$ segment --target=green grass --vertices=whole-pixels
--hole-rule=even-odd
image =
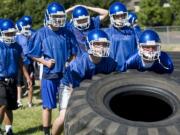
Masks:
[[[40,96],[40,92],[38,87],[36,87],[36,89],[34,91],[34,95],[33,100],[34,106],[32,108],[28,108],[27,105],[27,97],[23,98],[23,104],[25,107],[21,109],[14,111],[14,119],[13,128],[15,135],[41,135],[43,134],[42,129],[42,109]],[[53,121],[58,115],[58,109],[54,109],[53,112]]]

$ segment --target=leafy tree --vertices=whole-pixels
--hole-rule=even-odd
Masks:
[[[9,18],[15,21],[16,21],[24,15],[28,15],[32,16],[33,20],[33,27],[36,29],[42,26],[43,24],[44,14],[46,7],[49,2],[56,1],[61,3],[66,9],[72,6],[79,4],[87,5],[88,6],[99,7],[103,8],[108,9],[111,4],[118,0],[1,0],[0,9],[0,18]],[[109,25],[109,17],[107,17],[107,19],[103,22],[103,26],[107,26],[108,23]],[[120,0],[121,2],[126,3],[131,0]],[[91,16],[98,15],[90,11]],[[71,16],[72,15],[67,16],[70,18]]]
[[[147,26],[156,26],[171,25],[172,23],[173,18],[172,17],[172,12],[170,8],[163,8],[163,4],[165,4],[161,1],[163,0],[142,0],[140,3],[140,10],[138,14],[139,16],[139,20],[140,24]]]
[[[180,0],[171,0],[170,4],[171,6],[172,12],[173,10],[174,19],[174,23],[172,24],[176,25],[180,25]]]

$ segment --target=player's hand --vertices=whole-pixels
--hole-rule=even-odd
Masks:
[[[55,60],[54,59],[50,59],[46,61],[46,66],[49,68],[53,67],[55,63]]]
[[[27,79],[28,88],[30,89],[32,86],[32,81],[29,77],[29,79]]]

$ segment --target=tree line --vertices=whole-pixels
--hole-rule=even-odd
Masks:
[[[61,3],[66,9],[73,5],[80,4],[89,5],[87,6],[101,7],[107,9],[108,9],[111,4],[117,0],[1,0],[0,5],[0,18],[9,18],[15,21],[17,21],[20,17],[24,15],[28,15],[32,16],[33,20],[33,26],[35,29],[41,27],[43,24],[44,15],[45,9],[48,3],[52,1],[56,1]],[[180,0],[141,0],[139,4],[140,8],[140,10],[138,13],[138,18],[140,25],[145,26],[164,26],[169,25],[167,26],[174,25],[180,25]],[[126,5],[130,0],[118,0],[120,1],[124,3]],[[103,26],[106,26],[107,22],[109,21],[107,16],[107,19],[103,22]],[[164,3],[168,3],[167,2],[171,5],[168,7],[163,7]],[[68,18],[72,17],[69,14]],[[91,13],[91,15],[96,15],[93,13]]]

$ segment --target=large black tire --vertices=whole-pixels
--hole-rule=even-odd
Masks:
[[[174,74],[170,75],[160,75],[146,72],[142,73],[136,71],[132,71],[125,73],[120,74],[118,73],[113,73],[109,75],[98,75],[94,76],[92,80],[86,80],[82,82],[80,87],[75,89],[71,97],[69,102],[65,119],[65,135],[180,135],[180,80],[178,75],[180,71],[176,70]]]

